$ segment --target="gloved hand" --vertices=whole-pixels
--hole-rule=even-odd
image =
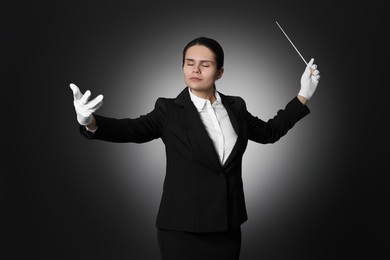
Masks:
[[[319,82],[320,77],[319,72],[317,69],[317,65],[313,64],[314,60],[313,57],[307,65],[303,74],[301,78],[301,87],[299,92],[298,95],[302,96],[309,100],[313,95]]]
[[[91,97],[91,93],[88,89],[83,95],[75,84],[71,83],[70,88],[72,89],[74,98],[74,105],[77,116],[77,119],[80,125],[86,126],[92,123],[92,113],[93,113],[102,106],[103,102],[103,95],[99,95],[94,99],[90,101],[89,102],[90,95]]]

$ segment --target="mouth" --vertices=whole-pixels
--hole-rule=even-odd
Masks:
[[[201,79],[196,77],[191,77],[190,80],[193,81],[201,81]]]

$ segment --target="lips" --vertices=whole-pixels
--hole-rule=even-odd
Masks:
[[[191,77],[190,80],[195,81],[200,81],[201,79],[197,77]]]

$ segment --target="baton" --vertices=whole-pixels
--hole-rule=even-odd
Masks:
[[[284,31],[277,21],[276,22],[276,23],[284,34],[289,41],[296,51],[300,56],[307,66],[307,62],[306,61],[298,50],[290,39]]]

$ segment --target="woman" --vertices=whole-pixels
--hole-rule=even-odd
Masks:
[[[276,116],[266,122],[250,114],[247,110],[244,100],[239,97],[228,96],[216,91],[215,83],[223,74],[224,53],[220,44],[211,38],[199,37],[188,43],[183,50],[183,71],[186,88],[175,98],[159,98],[156,102],[154,110],[147,114],[135,119],[117,119],[104,117],[94,113],[102,104],[102,94],[89,102],[90,90],[83,95],[75,84],[70,85],[74,95],[74,104],[81,133],[88,138],[114,142],[129,142],[142,143],[161,137],[166,149],[167,165],[162,197],[156,223],[160,251],[163,259],[175,260],[196,259],[230,260],[239,259],[241,243],[241,231],[240,226],[247,218],[241,174],[242,157],[246,148],[248,139],[259,143],[273,143],[280,139],[298,121],[309,113],[306,103],[314,93],[320,77],[312,58],[301,77],[301,87],[298,95],[291,100],[284,109],[279,110]]]

